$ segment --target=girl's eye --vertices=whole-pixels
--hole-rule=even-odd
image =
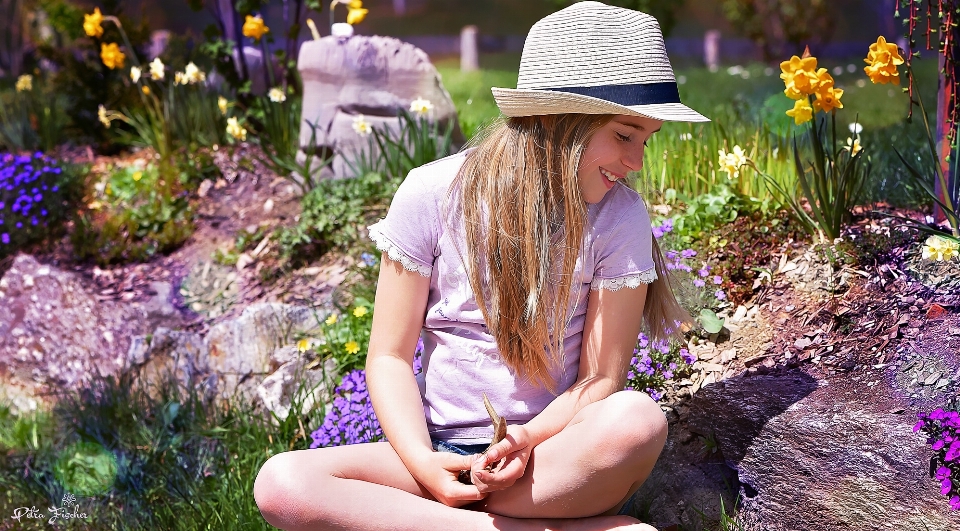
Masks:
[[[617,138],[621,141],[628,142],[630,141],[630,136],[624,135],[617,132],[616,134]]]

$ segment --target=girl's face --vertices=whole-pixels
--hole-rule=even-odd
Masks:
[[[617,115],[603,127],[599,129],[587,143],[580,161],[577,177],[580,190],[586,203],[598,203],[611,188],[619,181],[626,178],[628,172],[641,170],[645,144],[653,133],[659,130],[663,122],[652,118],[623,115]]]

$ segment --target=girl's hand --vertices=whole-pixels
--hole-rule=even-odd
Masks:
[[[464,456],[447,452],[434,452],[417,467],[416,473],[412,472],[414,476],[439,502],[451,507],[459,507],[485,498],[486,494],[480,492],[476,486],[463,484],[458,480],[458,476],[461,471],[470,469],[474,456]]]
[[[523,476],[526,467],[533,449],[526,429],[520,425],[512,425],[507,427],[507,436],[484,454],[479,454],[475,456],[470,468],[473,485],[483,494],[508,488]],[[497,465],[492,471],[486,469],[493,464]]]

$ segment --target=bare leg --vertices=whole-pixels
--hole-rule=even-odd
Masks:
[[[259,472],[254,489],[255,498],[266,521],[285,530],[370,529],[545,530],[549,529],[592,530],[621,529],[653,530],[632,518],[617,516],[593,516],[613,512],[648,475],[665,441],[666,429],[662,414],[652,401],[640,393],[619,393],[583,409],[563,431],[535,449],[525,476],[512,488],[492,494],[478,510],[457,509],[438,503],[413,479],[388,442],[285,453],[272,457]]]

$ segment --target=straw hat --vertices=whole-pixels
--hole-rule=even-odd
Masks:
[[[492,88],[493,95],[502,113],[510,117],[565,113],[637,115],[668,121],[702,122],[710,120],[680,102],[678,89],[657,20],[650,15],[593,1],[583,1],[540,19],[531,29],[524,44],[516,89]]]

